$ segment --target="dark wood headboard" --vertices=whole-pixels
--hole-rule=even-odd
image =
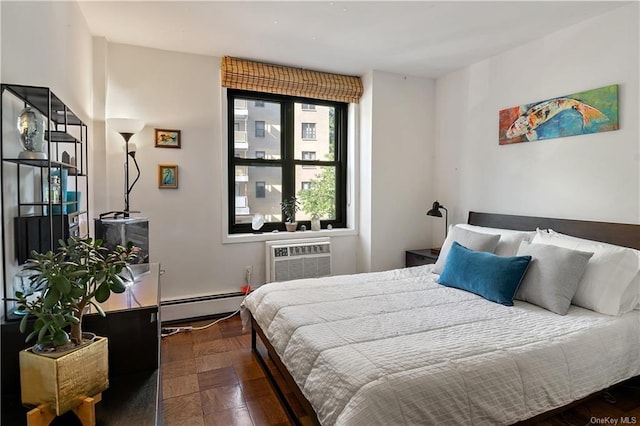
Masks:
[[[550,229],[565,234],[587,239],[599,241],[640,250],[640,225],[589,221],[521,216],[475,212],[469,211],[468,224],[489,227],[528,231],[539,229]]]

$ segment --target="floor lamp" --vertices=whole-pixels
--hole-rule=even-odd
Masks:
[[[135,144],[129,142],[133,135],[141,131],[144,127],[144,123],[140,120],[127,118],[113,118],[106,120],[109,127],[121,135],[125,142],[125,162],[124,201],[125,207],[122,213],[126,219],[131,213],[129,200],[131,191],[133,187],[140,177],[140,171],[135,156],[137,148]],[[130,186],[129,181],[129,159],[130,155],[133,160],[137,171],[137,175],[135,180]]]

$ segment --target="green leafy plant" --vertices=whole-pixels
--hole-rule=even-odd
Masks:
[[[82,342],[82,318],[88,305],[93,305],[102,316],[106,315],[98,303],[105,302],[112,293],[122,293],[127,289],[121,274],[124,270],[133,281],[133,274],[129,266],[139,250],[130,243],[127,247],[117,246],[113,252],[102,246],[102,241],[88,238],[70,238],[67,243],[59,241],[60,246],[56,252],[38,253],[34,251],[24,270],[35,271],[30,277],[34,291],[40,291],[41,295],[33,299],[33,295],[16,292],[15,299],[19,311],[26,313],[20,324],[20,331],[25,334],[28,324],[27,320],[31,315],[36,317],[32,331],[25,340],[29,341],[36,337],[38,345],[59,347],[68,344],[77,345]],[[68,326],[70,331],[65,331]]]
[[[303,189],[298,193],[303,207],[303,211],[307,213],[313,218],[318,218],[323,217],[331,219],[335,217],[335,172],[332,168],[326,167],[322,169],[317,179],[311,180],[309,189]]]
[[[295,196],[292,196],[288,199],[284,200],[280,203],[285,220],[285,222],[292,223],[295,221],[295,213],[301,210],[300,203]]]

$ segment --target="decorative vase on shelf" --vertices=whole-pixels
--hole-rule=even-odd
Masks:
[[[19,155],[19,159],[47,159],[47,155],[45,151],[45,132],[46,120],[38,111],[33,108],[28,106],[21,111],[18,117],[17,126],[23,150]]]
[[[320,231],[321,229],[321,223],[319,218],[317,217],[312,217],[311,220],[311,230],[314,231]]]
[[[66,169],[50,169],[50,180],[51,200],[52,204],[58,204],[62,201],[63,203],[67,201],[66,196],[68,186],[67,184],[69,171]],[[67,205],[63,205],[61,210],[60,205],[54,205],[52,209],[52,214],[59,215],[62,209],[62,214],[67,214]],[[53,193],[56,189],[58,193],[58,199],[56,200],[53,199]]]

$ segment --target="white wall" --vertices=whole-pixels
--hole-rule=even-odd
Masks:
[[[161,263],[166,272],[162,277],[161,298],[165,300],[238,292],[243,283],[245,266],[252,265],[254,269],[253,284],[264,283],[265,248],[263,242],[224,243],[223,216],[226,212],[222,207],[226,194],[226,163],[223,158],[226,148],[226,136],[223,131],[223,97],[220,82],[219,58],[158,50],[119,44],[108,43],[106,64],[107,72],[106,117],[130,117],[146,121],[146,128],[130,140],[138,145],[137,157],[141,170],[141,177],[130,195],[131,210],[140,210],[150,221],[150,257]],[[106,146],[108,210],[122,210],[123,164],[122,138],[107,128]],[[334,273],[352,273],[356,271],[356,236],[333,237]],[[157,164],[177,164],[179,168],[179,190],[157,189]],[[154,148],[154,128],[181,129],[182,149]]]
[[[373,232],[372,223],[372,155],[373,145],[371,124],[373,119],[373,71],[362,76],[364,91],[361,97],[359,107],[360,114],[359,129],[359,153],[358,157],[359,167],[359,180],[358,193],[359,207],[358,222],[359,232],[357,256],[357,270],[361,272],[372,271],[372,252],[371,252]]]
[[[2,75],[2,24],[3,8],[1,3],[0,6],[0,82],[3,82]],[[4,280],[4,262],[0,262],[0,279]],[[0,318],[4,318],[5,310],[4,303],[0,303]],[[4,286],[0,286],[0,298],[5,298]],[[4,212],[0,211],[0,221],[4,221],[3,213]],[[0,239],[4,239],[4,235],[2,232],[0,227]]]
[[[48,87],[76,113],[87,124],[91,133],[92,83],[92,50],[91,37],[85,21],[77,3],[73,2],[6,2],[0,2],[0,73],[3,83],[31,85]],[[3,218],[9,241],[7,248],[7,257],[14,257],[11,242],[13,238],[13,213],[9,213]],[[7,119],[3,143],[11,144],[10,130],[14,128],[16,117]],[[15,188],[15,182],[2,182],[4,188]],[[10,278],[13,274],[16,265],[10,265],[7,272]],[[14,138],[18,145],[17,131]],[[93,200],[89,200],[91,209]]]
[[[640,223],[639,49],[639,3],[634,3],[455,72],[437,80],[435,192],[439,201],[449,208],[455,222],[465,222],[469,210],[618,222]],[[620,130],[616,131],[502,146],[498,145],[498,113],[501,109],[605,86],[619,83]]]
[[[151,259],[160,262],[167,273],[162,277],[162,300],[237,292],[243,283],[245,265],[252,265],[254,269],[253,284],[264,282],[264,242],[224,243],[223,215],[227,212],[222,208],[226,195],[226,134],[224,128],[224,95],[220,87],[219,58],[180,53],[108,43],[107,65],[106,117],[126,116],[140,119],[148,123],[143,132],[132,139],[137,145],[142,177],[131,194],[131,208],[150,218]],[[385,73],[373,72],[370,79],[365,78],[366,92],[359,110],[360,129],[359,158],[359,192],[360,210],[361,241],[356,235],[333,237],[334,274],[403,267],[405,249],[429,246],[431,221],[424,215],[433,198],[431,193],[434,81]],[[123,154],[121,137],[107,129],[107,210],[122,209]],[[157,189],[156,166],[162,163],[174,163],[180,166],[178,191]],[[153,131],[156,127],[182,130],[182,149],[153,148]]]
[[[102,212],[108,211],[106,198],[108,183],[106,157],[106,126],[105,117],[107,82],[107,42],[105,38],[99,37],[93,37],[93,98],[93,132],[90,133],[90,139],[91,155],[92,161],[90,162],[91,178],[90,184],[92,193],[98,195],[93,197],[94,203],[91,209],[92,215],[92,219],[97,217]]]
[[[361,217],[362,259],[358,262],[363,271],[380,271],[404,266],[404,252],[408,249],[429,247],[432,223],[425,214],[433,200],[431,180],[432,174],[432,151],[434,131],[433,119],[435,99],[435,85],[433,80],[375,71],[366,76],[365,81],[368,91],[363,98],[363,126],[365,130],[361,132],[361,193],[362,204]]]
[[[91,121],[92,76],[91,37],[85,20],[76,2],[1,2],[2,12],[2,83],[20,84],[50,87],[83,121]]]

